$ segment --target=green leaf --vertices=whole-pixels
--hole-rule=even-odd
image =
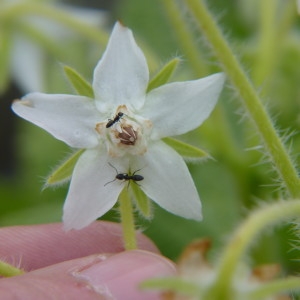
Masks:
[[[45,186],[47,187],[48,186],[61,184],[69,180],[72,174],[74,168],[77,161],[81,155],[85,150],[86,149],[82,149],[74,153],[69,157],[51,173],[49,177],[47,178]]]
[[[175,277],[172,277],[168,278],[164,278],[150,279],[145,281],[140,284],[141,289],[153,289],[163,291],[172,291],[181,294],[189,296],[199,296],[200,294],[200,290],[198,286],[194,283],[185,281],[183,279]]]
[[[141,189],[137,184],[131,184],[131,188],[133,195],[134,200],[136,208],[139,212],[145,219],[150,220],[152,217],[152,210],[151,201]]]
[[[187,160],[197,160],[201,159],[208,158],[210,157],[208,153],[203,150],[191,145],[173,138],[164,138],[163,141],[171,147]]]
[[[173,74],[180,61],[180,59],[179,58],[175,58],[171,60],[166,64],[161,69],[150,81],[148,85],[147,92],[151,91],[151,90],[160,86],[168,82],[171,77]]]
[[[9,66],[10,68],[10,62],[11,44],[11,40],[8,34],[1,28],[0,33],[0,95],[6,89],[9,79],[10,71]]]
[[[94,95],[92,87],[79,73],[70,67],[68,66],[64,66],[64,71],[68,79],[75,89],[78,94],[82,96],[86,96],[92,98],[94,98]]]

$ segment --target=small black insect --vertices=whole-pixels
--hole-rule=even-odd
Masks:
[[[109,119],[107,125],[106,123],[106,128],[110,128],[112,126],[116,123],[123,117],[124,113],[120,112],[118,112],[116,116],[115,115],[114,119]]]
[[[130,175],[127,173],[118,173],[117,169],[112,165],[113,164],[108,163],[111,167],[115,169],[117,175],[116,175],[114,180],[108,182],[103,186],[105,186],[110,183],[114,182],[116,179],[121,180],[128,181],[128,186],[131,180],[136,183],[137,181],[141,181],[145,178],[141,175],[136,174],[136,172],[140,171],[140,169],[135,171],[132,175]]]

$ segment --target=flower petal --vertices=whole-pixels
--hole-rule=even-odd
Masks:
[[[140,182],[141,189],[145,192],[145,194],[163,208],[172,213],[189,219],[200,220],[202,219],[201,208],[201,204],[197,190],[187,167],[180,155],[176,153],[173,149],[162,142],[158,141],[151,145],[145,155],[137,157],[135,163],[134,167],[142,169],[137,173],[144,177],[144,180]]]
[[[100,110],[103,103],[112,107],[124,104],[131,106],[135,108],[139,108],[144,104],[145,92],[147,88],[149,78],[147,62],[141,50],[137,45],[132,35],[132,31],[116,22],[106,50],[94,71],[93,87],[97,104]]]
[[[169,136],[180,135],[196,128],[209,116],[216,104],[224,83],[225,77],[223,73],[218,73],[198,80],[183,82],[176,82],[164,85],[151,91],[146,98],[145,106],[142,108],[141,115],[146,118],[152,121],[153,124],[152,139],[158,139]]]
[[[88,225],[95,220],[100,217],[113,207],[116,202],[119,195],[124,186],[124,183],[117,181],[109,183],[109,181],[114,180],[116,175],[112,167],[108,165],[109,160],[108,156],[100,153],[100,148],[86,150],[79,159],[75,167],[72,177],[68,194],[64,206],[64,212],[63,219],[65,230],[76,229],[80,229]]]
[[[51,95],[40,93],[32,93],[27,95],[20,100],[14,102],[12,106],[13,111],[18,115],[27,120],[44,129],[58,139],[63,141],[72,147],[79,148],[88,148],[96,146],[98,143],[98,135],[95,130],[95,126],[97,122],[101,121],[101,115],[97,110],[94,103],[91,99],[82,96],[60,95],[57,94]]]

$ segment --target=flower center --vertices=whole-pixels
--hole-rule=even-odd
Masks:
[[[152,127],[152,123],[148,120],[141,117],[133,113],[127,109],[126,105],[120,105],[117,109],[113,118],[107,121],[96,124],[96,130],[99,134],[104,140],[109,154],[113,157],[119,157],[125,155],[125,154],[140,155],[144,154],[147,150],[147,144],[150,133]]]
[[[121,139],[120,140],[120,143],[127,145],[135,145],[135,143],[138,137],[137,131],[134,130],[133,127],[129,126],[123,127],[121,125],[122,132],[120,133],[118,133],[117,138]]]

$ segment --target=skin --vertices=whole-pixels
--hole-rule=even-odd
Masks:
[[[29,226],[15,226],[0,229],[0,257],[9,263],[22,268],[27,272],[23,275],[0,279],[1,298],[8,300],[19,300],[52,299],[59,300],[72,299],[76,300],[83,299],[89,300],[100,299],[120,299],[125,300],[130,299],[153,300],[160,299],[159,293],[154,291],[143,291],[138,288],[139,283],[146,279],[161,276],[172,276],[176,274],[174,264],[160,255],[155,245],[144,235],[137,233],[139,250],[124,251],[122,244],[122,231],[119,224],[101,221],[95,222],[82,230],[65,232],[62,228],[62,224],[53,224]]]

